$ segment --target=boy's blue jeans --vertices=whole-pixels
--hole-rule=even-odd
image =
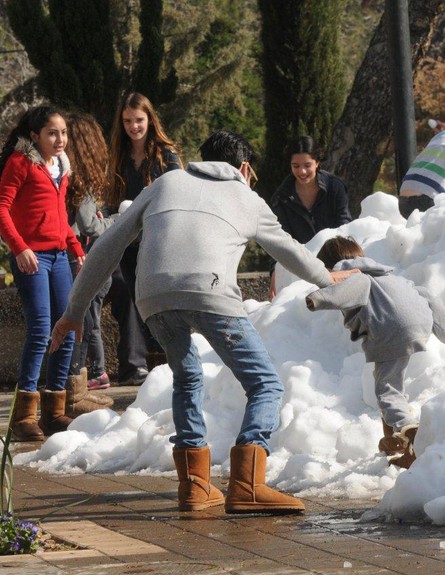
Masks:
[[[10,259],[12,272],[23,305],[26,327],[26,335],[21,360],[20,371],[18,381],[18,389],[22,391],[36,391],[43,359],[47,349],[52,328],[65,310],[72,285],[72,276],[66,251],[51,250],[35,252],[39,265],[39,271],[34,274],[25,274],[18,269],[15,257],[11,255]],[[55,391],[64,390],[68,375],[74,340],[74,332],[69,332],[58,351],[48,356],[47,367],[47,380],[46,389]]]
[[[192,330],[201,334],[207,339],[226,366],[230,368],[234,375],[240,382],[246,394],[247,402],[240,432],[236,440],[236,444],[259,444],[268,451],[268,444],[271,433],[278,427],[280,406],[283,393],[283,386],[261,338],[250,322],[245,317],[231,317],[197,311],[176,310],[161,312],[148,318],[147,323],[152,333],[166,352],[168,363],[173,373],[173,395],[172,406],[176,435],[170,438],[177,448],[202,447],[206,445],[206,428],[202,412],[203,386],[203,376],[201,360],[197,348],[192,339]]]

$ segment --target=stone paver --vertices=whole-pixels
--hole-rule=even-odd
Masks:
[[[321,498],[305,499],[307,512],[301,516],[246,516],[226,515],[221,506],[197,513],[178,513],[176,506],[177,480],[172,476],[110,475],[48,475],[27,467],[15,469],[14,490],[14,504],[21,517],[36,520],[52,512],[44,521],[44,528],[55,536],[80,545],[79,550],[44,553],[36,556],[0,557],[0,573],[6,575],[110,575],[149,574],[274,575],[366,575],[436,575],[445,573],[445,550],[441,549],[440,542],[445,539],[445,530],[428,524],[360,523],[359,519],[363,511],[375,505],[374,501]],[[117,388],[116,397],[131,402],[138,390]],[[0,394],[0,423],[4,425],[6,394]],[[224,490],[228,482],[216,477],[215,484]],[[21,449],[33,448],[22,444]]]

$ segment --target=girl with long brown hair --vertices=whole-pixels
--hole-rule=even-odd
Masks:
[[[183,168],[176,145],[166,134],[159,118],[151,102],[142,94],[135,92],[125,94],[116,112],[114,125],[111,138],[110,163],[110,178],[111,184],[106,204],[117,210],[124,200],[133,201],[143,189],[164,173],[174,169]],[[134,302],[135,299],[135,274],[139,244],[137,241],[126,249],[120,266]],[[150,367],[166,361],[164,353],[141,320],[146,338]],[[142,368],[121,383],[139,385],[145,380],[147,372]]]
[[[107,187],[108,151],[101,127],[92,115],[81,112],[72,112],[67,115],[67,123],[70,139],[66,151],[70,160],[71,174],[67,195],[67,206],[69,221],[85,252],[89,250],[97,237],[113,224],[116,215],[104,218],[102,211],[104,193]],[[100,314],[103,300],[111,284],[111,279],[93,301],[85,317],[82,343],[76,342],[74,346],[67,385],[67,413],[73,418],[84,413],[98,409],[112,406],[113,400],[103,395],[90,392],[86,363],[88,352],[92,352],[93,360],[91,367],[94,377],[94,370],[104,373],[104,351],[100,328]],[[71,266],[74,278],[77,271]],[[109,381],[101,387],[110,387]]]

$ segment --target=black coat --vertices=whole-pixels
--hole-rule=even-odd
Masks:
[[[320,190],[314,204],[310,211],[303,205],[295,190],[295,179],[292,174],[286,177],[272,197],[270,204],[284,230],[299,242],[305,244],[320,231],[327,228],[336,228],[352,220],[348,205],[348,193],[345,185],[338,177],[323,170],[318,170],[317,179]]]

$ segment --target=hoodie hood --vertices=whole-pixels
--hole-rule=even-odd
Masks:
[[[196,175],[200,175],[224,181],[238,181],[246,185],[248,184],[240,171],[233,166],[226,162],[221,162],[208,161],[204,162],[191,162],[187,164],[186,170]]]
[[[45,164],[44,160],[31,140],[24,138],[18,138],[15,150],[23,154],[27,158],[34,164]],[[60,157],[62,165],[62,175],[69,174],[71,173],[70,164],[68,157],[64,151],[59,157]]]
[[[387,275],[391,274],[394,271],[392,267],[379,263],[375,262],[372,258],[366,257],[356,257],[356,258],[347,260],[343,260],[337,263],[334,267],[335,271],[341,270],[345,270],[358,269],[362,272],[375,277]]]

